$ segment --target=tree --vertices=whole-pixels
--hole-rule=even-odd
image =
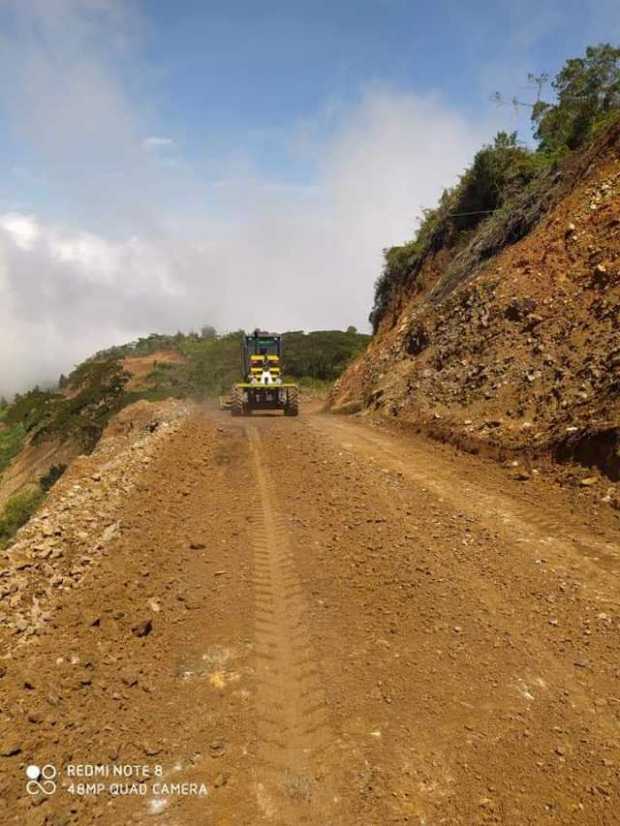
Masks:
[[[557,104],[552,104],[539,100],[532,106],[532,120],[541,151],[552,152],[564,148],[575,149],[587,141],[597,123],[615,110],[620,108],[620,48],[605,43],[588,47],[584,57],[568,59],[551,84],[557,96]]]
[[[596,127],[607,119],[611,113],[620,109],[620,49],[608,43],[587,47],[584,57],[568,59],[551,84],[556,97],[555,104],[543,99],[542,92],[549,79],[545,72],[539,75],[529,74],[528,81],[536,90],[536,99],[532,101],[523,101],[514,96],[511,101],[512,106],[529,108],[535,137],[539,143],[539,152],[550,154],[575,149],[587,142]],[[500,92],[495,92],[490,98],[500,105],[509,103]]]
[[[504,131],[500,131],[495,135],[493,149],[512,149],[517,147],[517,132],[515,131],[508,133]]]
[[[357,332],[357,328],[353,325],[351,325],[347,327],[346,332],[349,334],[356,334]]]
[[[208,325],[204,325],[201,329],[201,337],[204,339],[215,339],[217,336],[217,332],[214,326]]]

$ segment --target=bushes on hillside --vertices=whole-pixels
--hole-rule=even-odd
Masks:
[[[185,395],[212,396],[227,392],[233,383],[242,379],[241,348],[243,330],[199,339],[189,338],[179,343],[178,348],[188,359],[188,365],[179,367],[167,373],[170,381],[176,374]],[[369,336],[358,333],[354,328],[347,331],[286,332],[282,334],[284,374],[295,380],[306,378],[324,381],[333,381],[340,375],[348,364],[367,344]]]
[[[507,204],[533,180],[544,163],[532,152],[518,145],[516,133],[499,132],[491,145],[484,146],[476,155],[472,164],[461,177],[457,185],[450,190],[444,190],[436,209],[425,209],[414,241],[384,251],[385,261],[384,268],[375,285],[375,299],[370,319],[374,332],[390,303],[395,290],[407,280],[413,281],[426,255],[442,248],[454,248],[465,244],[477,227],[494,212]]]
[[[492,145],[486,146],[477,153],[471,166],[464,174],[454,193],[453,205],[455,214],[450,223],[455,231],[475,228],[486,216],[506,203],[532,180],[538,169],[534,154],[517,144],[517,133],[498,132]]]
[[[53,486],[62,476],[67,469],[67,465],[63,463],[52,465],[46,473],[39,478],[39,484],[43,491],[49,491]]]
[[[44,499],[45,493],[38,487],[33,487],[11,497],[6,504],[4,509],[0,516],[0,548],[5,547],[21,526],[25,524]]]
[[[241,349],[243,330],[219,334],[211,327],[205,326],[200,335],[193,334],[162,337],[186,358],[184,362],[155,363],[146,381],[147,387],[128,394],[131,401],[141,398],[152,400],[170,397],[212,397],[228,392],[232,384],[242,378]],[[336,330],[310,332],[296,331],[283,333],[284,370],[287,376],[297,381],[308,378],[317,381],[333,381],[341,374],[348,364],[368,344],[369,336],[358,332],[353,326],[345,332]],[[120,348],[126,353],[137,352],[136,342]],[[154,336],[139,342],[154,341]],[[111,352],[118,354],[119,348],[114,348]]]
[[[307,378],[323,381],[333,381],[344,371],[347,366],[366,346],[371,336],[358,333],[354,327],[345,332],[336,330],[320,331],[305,333],[301,331],[284,333],[282,339],[284,372],[295,381]]]
[[[21,395],[17,393],[13,402],[8,408],[4,418],[7,425],[22,425],[26,432],[34,431],[49,414],[51,404],[58,396],[53,393],[36,388]]]
[[[425,248],[417,239],[401,246],[395,246],[383,250],[384,258],[384,264],[383,269],[374,286],[374,302],[369,318],[374,333],[376,333],[380,322],[391,303],[392,297],[397,288],[403,284],[407,278],[413,280],[423,260]]]
[[[466,246],[482,223],[506,223],[505,233],[499,225],[495,234],[509,243],[517,240],[528,228],[528,222],[521,221],[516,229],[512,226],[509,213],[517,204],[527,200],[528,191],[536,195],[536,185],[564,154],[583,145],[603,126],[618,115],[620,110],[620,49],[607,44],[587,48],[585,57],[568,60],[552,83],[558,99],[554,105],[540,101],[532,106],[532,119],[538,144],[537,150],[530,150],[518,144],[516,133],[499,132],[491,145],[483,147],[453,189],[444,191],[436,208],[424,210],[414,241],[384,251],[385,265],[375,284],[374,304],[370,316],[374,333],[390,306],[394,295],[405,282],[414,283],[426,256],[441,249],[460,250]],[[484,245],[487,255],[495,250],[492,242]],[[474,262],[479,256],[473,255],[468,258]]]
[[[14,435],[19,427],[35,442],[47,437],[76,438],[85,450],[90,450],[96,443],[109,418],[123,405],[123,392],[128,376],[122,369],[120,362],[112,357],[101,361],[87,361],[74,370],[67,380],[67,386],[72,393],[69,397],[36,388],[22,395],[17,395],[5,413],[4,421]]]
[[[233,383],[239,380],[241,372],[241,349],[242,331],[238,331],[214,337],[198,338],[187,337],[180,343],[178,348],[188,359],[188,366],[185,371],[186,375],[185,394],[189,396],[216,396],[228,391]]]
[[[0,432],[0,476],[12,459],[21,449],[25,439],[26,431],[23,423],[18,423],[3,428]]]

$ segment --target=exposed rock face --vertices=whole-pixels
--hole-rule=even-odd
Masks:
[[[448,263],[444,250],[426,260],[414,287],[405,283],[365,354],[356,361],[337,384],[331,399],[333,410],[361,407],[416,423],[444,437],[471,444],[552,452],[559,457],[596,465],[613,480],[620,479],[619,429],[620,419],[620,127],[591,151],[591,163],[581,164],[582,174],[569,183],[566,194],[550,209],[529,234],[488,261],[441,300],[437,298]]]

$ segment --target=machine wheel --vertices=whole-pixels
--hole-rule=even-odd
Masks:
[[[232,393],[231,414],[233,416],[239,416],[243,415],[244,411],[243,397],[243,393],[239,388],[234,388]]]
[[[286,405],[284,411],[285,415],[290,416],[298,416],[298,388],[290,388],[287,393],[287,400]]]

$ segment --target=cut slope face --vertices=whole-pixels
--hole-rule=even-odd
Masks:
[[[620,478],[618,442],[620,371],[620,342],[618,313],[620,302],[620,129],[618,125],[562,172],[565,188],[528,235],[464,276],[447,295],[445,276],[451,263],[444,250],[426,259],[415,285],[403,283],[369,348],[340,379],[332,396],[333,408],[375,410],[414,422],[464,443],[541,451],[548,448],[561,458],[574,458],[585,464],[596,465],[613,480]]]

